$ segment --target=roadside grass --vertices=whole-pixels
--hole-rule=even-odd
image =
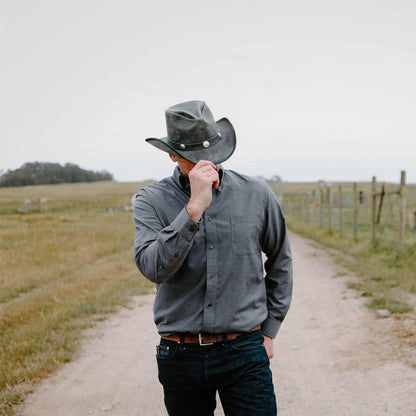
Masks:
[[[416,231],[408,230],[404,252],[399,256],[395,246],[381,240],[379,244],[372,247],[369,230],[361,229],[359,241],[354,242],[347,238],[342,238],[326,229],[309,225],[303,222],[291,219],[289,215],[288,225],[291,230],[335,250],[335,257],[338,262],[358,276],[359,280],[348,283],[348,287],[355,289],[361,292],[363,296],[368,297],[367,306],[372,309],[386,309],[395,314],[413,312],[416,298]]]
[[[153,285],[140,275],[135,266],[133,256],[133,244],[134,232],[131,212],[123,211],[124,205],[129,205],[131,196],[144,184],[119,184],[115,182],[101,183],[39,186],[20,188],[0,188],[0,232],[0,399],[0,415],[14,416],[14,406],[22,401],[35,383],[55,370],[63,363],[70,361],[75,355],[84,330],[122,305],[127,306],[132,296],[149,292]],[[22,199],[28,192],[48,198],[48,211],[40,213],[14,214]],[[119,212],[107,213],[107,207],[120,207]]]

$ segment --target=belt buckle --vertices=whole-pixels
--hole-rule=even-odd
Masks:
[[[199,333],[198,335],[199,345],[201,346],[205,346],[212,345],[214,344],[213,342],[207,343],[205,343],[203,342],[202,333]]]

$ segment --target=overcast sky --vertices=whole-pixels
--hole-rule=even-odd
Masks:
[[[279,175],[286,181],[313,180],[370,180],[374,174],[379,180],[399,181],[401,170],[407,170],[408,182],[416,182],[416,0],[212,0],[207,2],[142,0],[0,0],[0,114],[0,170],[15,169],[27,161],[70,162],[87,169],[110,171],[120,182],[170,176],[173,166],[168,155],[144,142],[146,137],[163,137],[166,132],[164,110],[173,104],[194,99],[206,100],[216,119],[227,116],[237,131],[237,151],[223,166],[245,173],[264,176]]]

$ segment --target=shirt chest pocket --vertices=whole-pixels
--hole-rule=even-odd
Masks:
[[[236,255],[245,255],[257,253],[260,249],[260,240],[261,228],[262,226],[259,217],[253,216],[231,216],[230,220],[231,226],[231,241],[233,253]]]

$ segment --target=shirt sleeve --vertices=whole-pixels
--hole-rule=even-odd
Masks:
[[[291,302],[293,281],[292,260],[291,249],[285,220],[283,214],[273,191],[268,186],[268,190],[265,205],[265,219],[262,238],[262,249],[266,256],[265,269],[266,273],[265,280],[267,295],[267,300],[268,316],[261,326],[264,334],[274,339],[288,310]]]
[[[199,223],[194,222],[189,216],[185,208],[182,209],[174,220],[167,226],[163,225],[148,193],[143,189],[137,195],[135,200],[133,217],[135,226],[135,259],[137,267],[146,278],[156,283],[161,283],[173,277],[182,265],[192,246],[193,239],[199,228]]]

